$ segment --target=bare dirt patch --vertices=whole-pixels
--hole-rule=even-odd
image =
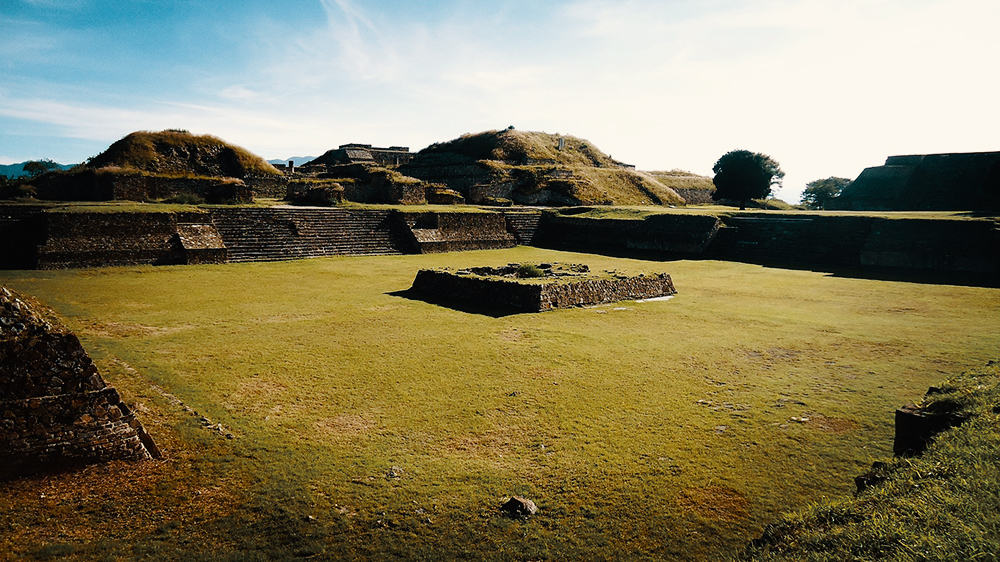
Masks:
[[[524,337],[524,333],[520,330],[515,328],[507,329],[500,332],[499,336],[502,340],[510,342],[514,342],[519,341]]]
[[[193,326],[187,325],[168,327],[149,326],[135,323],[121,322],[108,322],[104,323],[90,322],[78,330],[80,333],[90,335],[107,338],[149,337],[166,335],[179,332],[193,328]]]
[[[845,418],[827,417],[820,414],[809,415],[809,421],[807,425],[812,426],[822,431],[832,433],[846,433],[858,428],[858,423],[853,420]]]
[[[749,517],[749,502],[745,495],[738,491],[731,488],[719,486],[709,486],[707,487],[693,487],[684,489],[676,501],[679,506],[685,510],[693,512],[704,518],[727,521],[737,521]]]
[[[771,368],[776,363],[790,362],[794,361],[801,355],[800,351],[792,349],[777,347],[773,347],[765,350],[747,350],[744,355],[749,359],[761,362],[764,368]]]
[[[373,421],[363,416],[355,414],[341,414],[331,418],[324,418],[317,421],[314,424],[316,432],[321,435],[337,437],[349,437],[369,433],[377,427]]]

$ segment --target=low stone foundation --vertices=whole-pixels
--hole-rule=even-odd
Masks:
[[[444,269],[419,271],[410,290],[432,301],[454,301],[488,308],[505,309],[522,312],[539,312],[548,310],[674,295],[676,291],[669,275],[665,273],[650,275],[628,276],[610,272],[598,275],[591,274],[586,266],[578,265],[544,264],[528,267],[541,276],[528,278],[518,276],[525,266],[511,264],[500,268],[474,268],[456,271]]]
[[[124,404],[116,390],[107,385],[76,337],[60,324],[52,312],[33,301],[0,286],[0,479],[8,479],[37,471],[58,469],[75,465],[121,459],[146,459],[159,456],[159,451],[131,410]]]

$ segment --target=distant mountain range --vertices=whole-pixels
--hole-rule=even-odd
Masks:
[[[26,161],[24,162],[5,165],[0,165],[0,174],[12,179],[29,175],[23,171],[23,165],[30,161]],[[69,164],[67,165],[59,164],[60,169],[65,170],[75,166],[78,164]]]
[[[308,162],[317,158],[316,156],[294,156],[287,159],[272,159],[267,161],[272,164],[276,164],[287,165],[290,160],[297,166],[304,164]]]

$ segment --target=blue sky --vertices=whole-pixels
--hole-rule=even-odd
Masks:
[[[582,136],[618,159],[649,169],[680,168],[707,174],[720,154],[737,147],[769,153],[788,173],[780,196],[794,202],[806,181],[833,175],[854,177],[864,168],[899,153],[998,150],[1000,75],[994,70],[1000,50],[1000,3],[995,0],[753,0],[382,1],[336,0],[250,1],[0,0],[0,163],[47,157],[64,163],[82,161],[131,131],[176,128],[214,134],[271,159],[318,153],[349,141],[419,148],[466,133],[509,126]]]

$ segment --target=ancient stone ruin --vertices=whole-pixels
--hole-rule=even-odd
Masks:
[[[500,267],[477,267],[454,271],[447,269],[427,269],[419,271],[410,290],[414,293],[435,302],[450,301],[496,309],[505,309],[520,312],[538,312],[561,308],[584,306],[674,295],[676,291],[669,275],[665,273],[650,275],[627,276],[611,270],[593,273],[586,264],[543,263],[539,264],[510,264]]]
[[[96,367],[75,336],[57,320],[51,310],[4,287],[0,287],[0,481],[42,470],[49,470],[120,459],[135,460],[159,457],[158,449],[134,414],[121,399],[117,391],[103,380]]]
[[[408,147],[394,146],[383,148],[361,143],[349,143],[338,146],[339,148],[330,150],[314,160],[304,163],[302,167],[351,164],[367,164],[385,166],[398,166],[410,161],[415,154],[410,152]]]
[[[1000,152],[980,152],[889,156],[883,166],[866,168],[831,204],[829,208],[853,210],[957,210],[994,211],[1000,208]]]

